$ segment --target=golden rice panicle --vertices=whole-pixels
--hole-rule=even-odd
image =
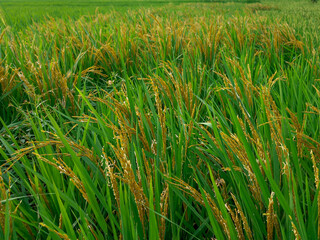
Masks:
[[[166,152],[166,138],[167,134],[166,127],[166,121],[165,123],[166,117],[166,108],[163,106],[165,106],[162,102],[160,98],[160,92],[158,86],[155,81],[157,80],[151,78],[150,80],[153,91],[153,93],[155,96],[156,105],[159,117],[160,127],[161,125],[162,139],[162,155],[164,156]]]
[[[64,174],[71,178],[70,179],[70,180],[80,192],[85,200],[89,203],[89,199],[84,186],[80,179],[78,178],[71,168],[66,165],[64,161],[60,158],[53,158],[53,161],[51,161],[46,158],[35,152],[33,154],[40,160],[41,160],[47,163],[55,168],[62,174]]]
[[[0,167],[0,195],[2,200],[6,198],[7,196],[5,184],[2,176],[2,170]]]
[[[319,170],[317,166],[317,161],[316,163],[315,157],[312,150],[310,152],[311,158],[313,165],[314,174],[315,180],[315,185],[317,189],[319,186]]]
[[[89,222],[87,218],[85,220],[89,229],[93,236],[94,236],[95,240],[98,240],[99,239],[96,234],[93,227]],[[121,238],[122,234],[121,236],[120,234],[120,240]],[[121,221],[120,224],[121,226]]]
[[[61,229],[62,228],[63,220],[62,213],[60,213],[59,222],[59,228]]]
[[[16,80],[16,76],[17,76],[19,71],[16,69],[9,67],[11,66],[5,65],[4,67],[1,65],[5,64],[0,59],[0,85],[2,92],[9,92],[15,87],[17,83]]]
[[[53,232],[58,235],[61,239],[66,240],[71,240],[68,236],[67,234],[63,234],[53,229],[44,223],[42,223],[44,222],[40,223],[40,225],[46,228],[51,232]]]
[[[0,44],[3,39],[5,35],[5,34],[9,29],[9,27],[7,27],[4,29],[3,30],[0,35]],[[2,19],[2,16],[1,15],[2,15],[0,11],[0,18]]]
[[[268,240],[272,240],[273,239],[274,227],[274,211],[273,207],[274,203],[273,197],[274,199],[274,192],[272,192],[270,197],[269,200],[268,209],[266,214],[267,216],[267,238]]]
[[[244,169],[248,172],[247,177],[248,175],[249,185],[250,191],[251,191],[255,199],[260,206],[261,208],[263,205],[260,188],[256,176],[253,172],[247,153],[243,144],[235,134],[230,133],[231,136],[228,135],[222,132],[221,131],[221,135],[223,139],[224,139],[228,146],[227,151],[228,151],[230,156],[236,155],[241,162],[243,166]],[[239,122],[242,127],[244,127],[244,125],[243,121],[239,118],[238,117]]]
[[[149,204],[149,203],[148,199],[144,193],[141,181],[136,181],[135,175],[132,168],[130,160],[127,155],[128,149],[129,140],[125,134],[121,133],[117,141],[117,146],[113,145],[111,146],[114,151],[115,154],[121,165],[122,171],[122,176],[119,176],[122,182],[127,183],[135,199],[136,204],[137,204],[138,211],[141,222],[144,223],[145,221],[146,208]]]
[[[148,182],[150,182],[152,178],[152,173],[154,173],[154,166],[151,166],[151,169],[150,166],[150,165],[146,156],[145,151],[146,150],[142,149],[142,152],[144,164],[146,173],[146,175]],[[150,160],[152,160],[151,158]]]
[[[107,159],[110,163],[108,161],[107,168],[108,172],[114,192],[116,198],[119,205],[119,193],[117,185],[116,178],[119,178],[124,183],[128,184],[130,190],[134,196],[135,200],[137,204],[139,215],[141,222],[144,223],[145,219],[146,210],[146,206],[148,206],[148,199],[145,195],[143,190],[140,176],[142,169],[138,169],[137,173],[138,181],[136,181],[135,175],[132,168],[130,159],[128,158],[129,154],[129,144],[132,138],[136,133],[136,129],[139,125],[134,127],[129,126],[130,113],[128,100],[126,96],[124,95],[125,100],[124,103],[117,100],[110,94],[106,93],[109,98],[107,100],[95,97],[91,97],[91,100],[98,101],[109,106],[117,117],[117,123],[106,123],[106,125],[112,129],[114,133],[114,137],[116,140],[116,144],[111,144],[111,147],[115,153],[116,157],[120,164],[117,168],[119,169],[120,173],[116,175],[113,170],[116,160]],[[145,137],[140,132],[139,138],[147,144]],[[122,94],[126,93],[126,89],[123,89],[121,93]],[[140,127],[142,127],[141,123]]]
[[[22,72],[19,72],[18,75],[20,79],[24,84],[25,90],[27,94],[31,99],[35,101],[36,99],[36,89],[34,85],[28,80]]]
[[[164,188],[161,194],[160,202],[161,214],[162,215],[161,217],[159,229],[160,229],[160,239],[165,239],[165,227],[166,221],[165,217],[167,217],[169,204],[168,205],[169,195],[169,185],[166,183]]]
[[[295,129],[296,133],[297,143],[298,154],[301,158],[302,157],[303,149],[303,128],[300,124],[296,115],[291,111],[287,107],[287,110],[290,116],[292,124],[290,125]]]
[[[138,108],[137,106],[136,109],[136,114],[138,117],[138,124],[137,129],[138,127],[140,131],[139,132],[139,138],[141,141],[143,146],[146,151],[150,152],[150,146],[147,139],[145,131],[145,129],[142,118],[141,113]]]
[[[233,212],[233,211],[229,205],[229,204],[226,203],[226,208],[230,214],[233,221],[238,235],[238,239],[245,239],[245,238],[242,227],[241,222],[239,218],[239,214],[235,209],[235,212]]]
[[[234,195],[231,193],[232,198],[236,206],[237,211],[239,214],[242,221],[243,227],[247,236],[250,240],[253,240],[253,237],[252,232],[249,226],[248,221],[242,210],[241,206]]]
[[[294,223],[291,216],[289,216],[289,217],[291,221],[292,230],[294,234],[295,238],[295,240],[301,240],[302,239],[295,224]]]
[[[270,129],[271,136],[275,144],[276,151],[279,161],[280,167],[288,179],[289,177],[288,173],[289,174],[288,170],[290,158],[289,160],[289,151],[287,147],[283,138],[282,131],[282,122],[281,124],[282,117],[275,102],[274,102],[273,98],[271,94],[271,86],[267,87],[265,86],[261,88],[263,102],[265,106],[266,114],[268,122],[267,123]],[[281,161],[282,158],[286,159],[284,160],[286,161]]]
[[[109,177],[112,189],[113,189],[114,196],[116,200],[118,207],[120,207],[120,197],[117,180],[116,181],[117,177],[115,173],[114,174],[115,163],[112,159],[111,157],[108,157],[103,148],[102,153],[103,154],[102,156],[105,162],[106,168],[106,175]]]
[[[6,227],[5,224],[6,226],[5,220],[6,222],[6,205],[5,207],[6,201],[9,201],[10,197],[11,182],[11,178],[9,175],[8,186],[10,187],[6,188],[5,183],[3,179],[2,167],[0,165],[0,226],[4,232]],[[16,209],[12,212],[11,208],[11,204],[9,204],[9,219],[10,231],[10,235],[12,235],[12,230],[13,232],[12,225],[12,215],[16,213],[17,210],[21,203],[19,203],[16,207]]]

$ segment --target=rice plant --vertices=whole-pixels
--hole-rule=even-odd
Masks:
[[[0,163],[0,239],[316,239],[320,237],[319,159],[320,82],[319,42],[313,27],[302,28],[302,22],[290,21],[284,17],[272,18],[267,13],[261,14],[267,7],[245,6],[242,11],[223,13],[214,10],[210,4],[185,4],[170,8],[152,8],[129,10],[124,14],[115,10],[108,13],[98,12],[75,19],[50,18],[30,24],[24,29],[17,30],[6,23],[0,30]],[[184,9],[193,9],[188,14]],[[279,11],[276,7],[269,11]]]

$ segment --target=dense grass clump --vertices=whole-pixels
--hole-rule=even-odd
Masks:
[[[19,32],[4,24],[0,31],[0,163],[0,239],[315,239],[320,236],[319,214],[320,210],[319,180],[320,138],[319,134],[320,106],[320,67],[318,42],[311,28],[306,28],[304,33],[300,26],[259,14],[262,5],[251,6],[243,12],[222,14],[204,6],[188,4],[171,11],[160,8],[129,11],[124,15],[114,11],[107,14],[96,13],[78,19],[60,20],[53,18],[43,23],[34,23]]]

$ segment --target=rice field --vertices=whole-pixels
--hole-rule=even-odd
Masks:
[[[248,3],[240,2],[162,2],[116,3],[110,7],[108,3],[92,5],[50,2],[34,11],[18,14],[27,4],[21,1],[3,2],[0,17],[0,239],[77,239],[82,240],[125,239],[320,239],[320,198],[319,189],[320,137],[320,5],[306,1]],[[49,3],[54,6],[49,12],[44,11]]]

